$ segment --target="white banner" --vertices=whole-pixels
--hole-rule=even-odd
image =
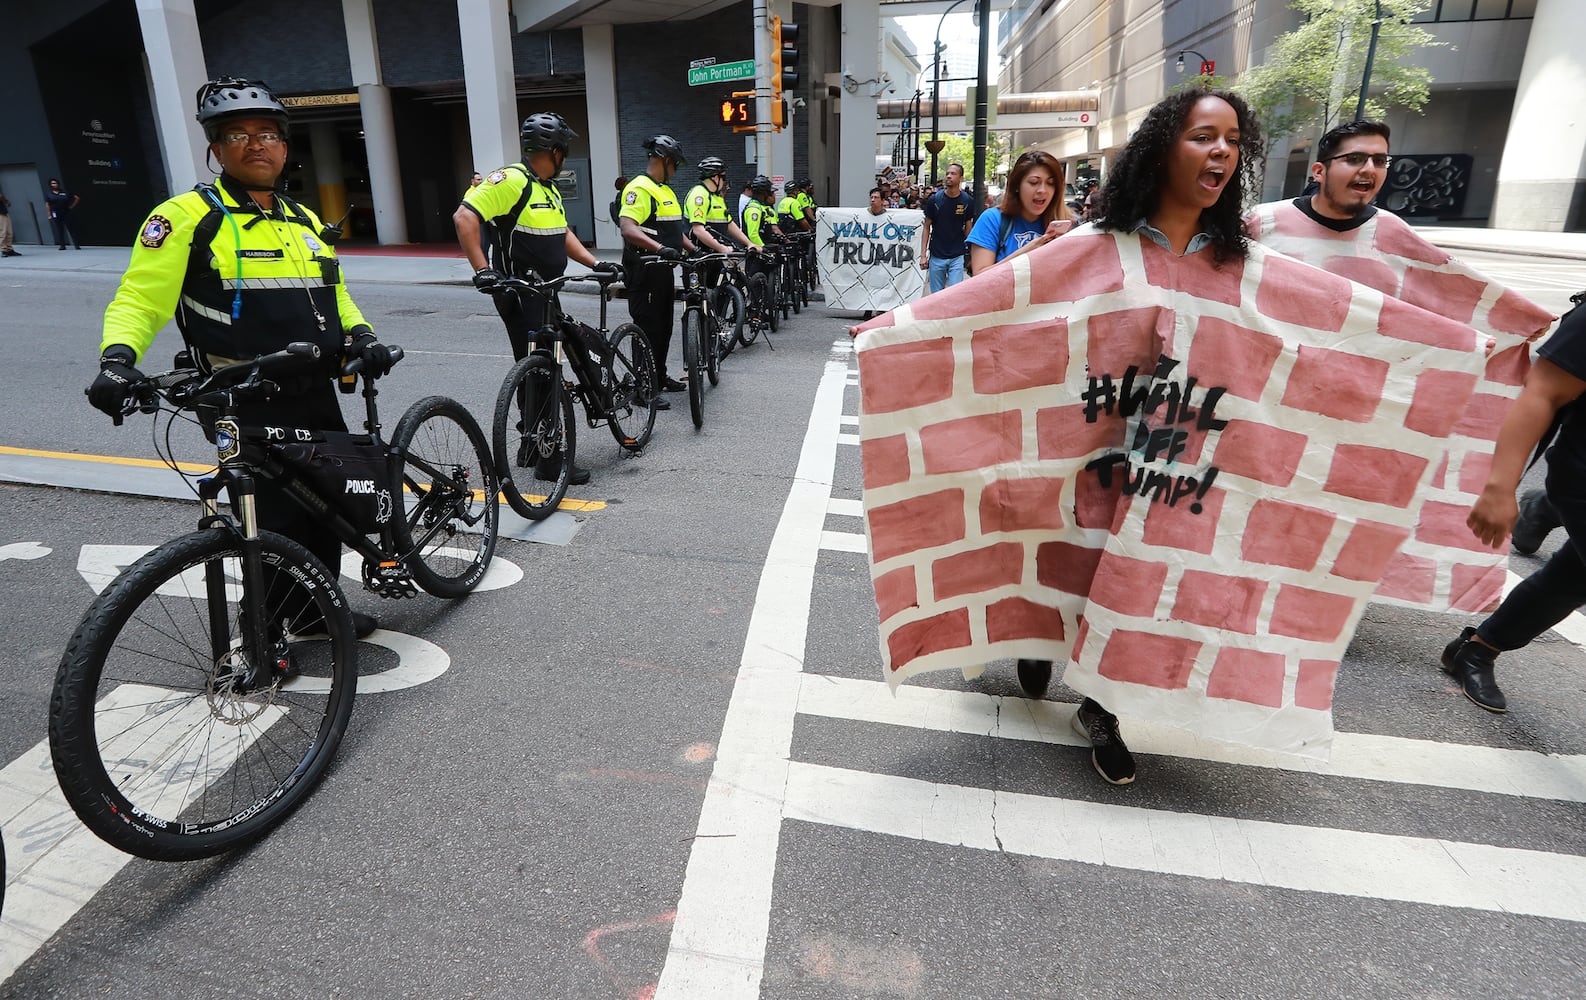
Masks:
[[[820,283],[830,308],[858,311],[889,311],[923,296],[926,286],[926,273],[921,267],[920,249],[923,214],[917,209],[890,209],[873,216],[868,209],[822,208],[817,211],[817,245]]]

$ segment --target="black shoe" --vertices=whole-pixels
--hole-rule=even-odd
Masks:
[[[654,408],[658,411],[667,410],[671,409],[670,403],[665,399],[659,396],[654,399]]]
[[[1042,698],[1049,684],[1053,669],[1053,662],[1049,660],[1019,659],[1017,663],[1017,675],[1022,689],[1028,697],[1035,699]]]
[[[1512,547],[1514,551],[1528,555],[1534,554],[1541,546],[1550,532],[1560,526],[1560,522],[1543,489],[1535,489],[1526,492],[1519,501],[1519,516],[1512,530]]]
[[[8,250],[4,252],[4,256],[9,257],[15,257],[22,255],[20,253],[13,250]]]
[[[554,459],[549,460],[542,460],[535,465],[535,478],[541,481],[555,482],[559,476],[560,470],[560,462]],[[587,484],[591,478],[590,472],[586,469],[579,467],[575,464],[568,481],[571,486],[579,486]]]
[[[377,619],[373,616],[352,610],[351,615],[354,626],[355,638],[364,639],[379,627]]]
[[[1136,767],[1132,755],[1119,734],[1116,717],[1092,699],[1086,698],[1077,709],[1072,722],[1075,732],[1091,741],[1092,749],[1091,761],[1095,770],[1109,783],[1119,785],[1134,782]]]
[[[1495,713],[1505,713],[1507,709],[1506,699],[1496,683],[1494,674],[1497,652],[1474,639],[1476,628],[1467,626],[1456,639],[1445,648],[1441,658],[1442,670],[1460,681],[1463,691],[1467,698],[1480,707]]]
[[[687,388],[686,383],[677,380],[668,376],[662,379],[661,384],[661,388],[666,392],[683,392]]]

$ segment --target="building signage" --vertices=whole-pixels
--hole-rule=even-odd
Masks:
[[[316,94],[292,96],[280,98],[281,103],[288,108],[300,108],[345,105],[355,105],[360,103],[359,93],[340,93],[338,94]]]

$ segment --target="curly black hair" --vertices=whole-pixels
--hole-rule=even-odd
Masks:
[[[1234,108],[1240,130],[1238,165],[1215,205],[1201,212],[1200,229],[1212,237],[1213,260],[1219,264],[1247,256],[1247,235],[1241,214],[1246,190],[1255,191],[1257,165],[1263,154],[1263,142],[1256,117],[1244,100],[1232,92],[1192,87],[1172,95],[1153,106],[1128,141],[1108,175],[1102,191],[1102,211],[1096,222],[1100,229],[1127,232],[1142,218],[1150,218],[1158,207],[1168,153],[1197,102],[1206,97],[1216,97]]]

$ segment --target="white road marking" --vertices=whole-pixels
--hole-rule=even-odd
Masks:
[[[868,549],[865,535],[860,533],[829,531],[821,531],[820,545],[822,549],[847,552],[866,553]]]
[[[52,549],[37,542],[17,542],[0,546],[0,562],[11,560],[32,561],[48,555]]]
[[[844,433],[838,435],[837,444],[844,445],[859,446],[860,442],[860,438],[858,434],[850,434]]]
[[[0,926],[0,983],[10,976],[132,859],[99,839],[78,821],[58,788],[45,739],[0,771],[0,823],[8,843],[6,904]],[[136,740],[136,760],[148,762],[143,771],[157,768],[174,776],[166,788],[175,796],[197,796],[285,711],[277,706],[265,710],[255,724],[237,728],[236,740],[223,750],[208,744],[196,748],[188,743],[189,727],[172,723],[179,714],[208,715],[204,700],[168,691],[175,699],[188,702],[167,712],[167,722],[152,733],[115,724],[113,715],[100,715],[100,732],[128,731],[127,740]],[[138,719],[146,716],[160,689],[124,683],[98,703],[107,714],[124,709]],[[168,815],[179,811],[183,798],[158,809]],[[196,749],[208,754],[200,767],[191,753]],[[131,759],[122,761],[122,769],[132,769]]]
[[[931,842],[1112,867],[1286,889],[1530,915],[1586,923],[1586,857],[1539,851],[1156,810],[944,784],[792,761],[788,768],[786,818]]]
[[[816,394],[797,469],[763,569],[740,665],[689,860],[665,963],[654,1000],[754,1000],[760,993],[798,685],[801,677],[819,541],[831,489],[841,400],[847,369],[845,361],[829,360]]]
[[[832,515],[862,517],[864,513],[862,502],[858,500],[838,498],[831,498],[827,506],[827,514]]]
[[[1336,732],[1330,761],[1322,761],[1207,740],[1181,730],[1125,718],[1120,725],[1131,749],[1137,752],[1333,776],[1573,802],[1586,802],[1586,756],[1568,756],[1359,733]],[[885,682],[807,675],[800,689],[798,711],[803,714],[920,729],[1071,746],[1088,746],[1071,728],[1072,704],[903,684],[894,694]]]

